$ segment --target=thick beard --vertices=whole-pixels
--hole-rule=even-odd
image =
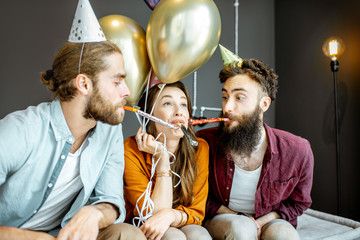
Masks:
[[[112,125],[116,125],[120,124],[123,120],[124,116],[124,112],[120,113],[118,112],[119,108],[126,104],[126,100],[124,100],[120,103],[114,105],[105,100],[101,95],[97,86],[95,84],[94,90],[88,101],[86,105],[87,105],[83,115],[84,118],[89,119],[93,118],[94,120],[99,121]]]
[[[219,141],[222,147],[226,150],[238,155],[245,155],[249,157],[254,150],[257,146],[261,138],[262,120],[260,116],[261,108],[257,107],[253,112],[239,117],[233,117],[225,115],[221,117],[230,117],[231,120],[239,122],[237,126],[230,128],[223,123],[225,122],[221,122],[219,126]]]

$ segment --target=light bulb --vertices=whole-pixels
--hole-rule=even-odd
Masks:
[[[332,61],[336,61],[338,57],[340,57],[344,51],[345,49],[345,45],[341,38],[332,36],[334,37],[328,37],[330,38],[326,39],[322,47],[323,52],[325,56],[329,57]]]

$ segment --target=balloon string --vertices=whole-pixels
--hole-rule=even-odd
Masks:
[[[149,76],[148,79],[147,83],[146,92],[145,101],[144,112],[146,112],[147,106],[148,93],[149,89],[149,85],[151,77],[152,68],[150,68]],[[154,110],[155,105],[158,99],[166,84],[163,84],[159,92],[151,110],[150,114],[151,116]],[[145,119],[145,117],[143,117],[143,121],[141,125],[142,125],[143,129],[142,130],[143,133],[146,132],[146,127],[150,119]]]
[[[165,148],[166,144],[166,135],[163,133],[161,133],[156,137],[155,142],[155,152],[152,156],[151,176],[146,189],[140,196],[137,200],[135,206],[139,216],[134,217],[133,220],[133,225],[139,227],[143,224],[144,224],[147,219],[152,216],[153,211],[155,206],[153,200],[152,201],[151,196],[154,174],[155,176],[155,170],[157,165],[160,160],[161,156],[161,148]],[[171,158],[175,159],[173,161],[169,161],[170,165],[174,163],[176,159],[175,155],[171,152],[166,150],[170,156],[170,158]],[[179,185],[181,181],[181,177],[175,172],[171,170],[173,174],[179,178],[179,179],[178,183],[173,187],[175,188]],[[157,141],[158,139],[162,134],[164,138],[164,143]],[[139,206],[139,203],[142,198],[144,199],[144,200],[140,210]],[[159,148],[160,145],[160,150],[158,150]],[[158,157],[156,156],[159,155]]]
[[[142,123],[140,117],[138,113],[135,113],[136,116],[138,120],[140,125],[142,126]]]
[[[194,101],[193,101],[194,103],[192,107],[193,111],[192,116],[195,116],[196,115],[197,105],[196,107],[197,101],[197,71],[195,71],[194,74],[193,82],[194,96]]]
[[[78,70],[78,74],[80,74],[80,70],[81,66],[82,58],[84,48],[85,42],[83,42],[81,51],[80,55],[79,64]]]
[[[156,104],[159,97],[161,93],[166,85],[167,84],[163,84],[161,87],[161,88],[157,96],[157,97],[154,102],[153,106],[150,113],[148,114],[152,115]],[[145,125],[145,126],[143,129],[144,132],[144,129],[147,125],[150,120],[151,119],[147,119]]]
[[[146,112],[147,106],[147,102],[149,87],[150,80],[151,76],[152,68],[151,66],[148,76],[147,83],[146,91],[144,92],[146,92],[145,101],[144,112]],[[143,131],[143,133],[147,131],[145,129],[146,127],[145,122],[145,118],[143,118],[143,123],[141,124],[143,127],[142,133]]]

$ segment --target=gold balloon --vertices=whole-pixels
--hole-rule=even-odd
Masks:
[[[145,32],[140,25],[133,20],[125,16],[119,15],[110,15],[99,19],[99,22],[107,39],[115,43],[122,51],[125,63],[126,78],[125,81],[130,91],[130,95],[127,99],[127,102],[132,105],[136,105],[136,103],[141,96],[143,90],[146,84],[147,79],[146,77],[150,70],[150,64],[147,53],[146,46],[146,39]]]
[[[146,37],[146,42],[150,61],[154,71],[158,78],[164,83],[170,83],[175,82],[185,77],[203,65],[213,54],[218,44],[221,31],[221,20],[219,12],[213,0],[161,0],[153,12],[148,23]]]

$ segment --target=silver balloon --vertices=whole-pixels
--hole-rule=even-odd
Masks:
[[[219,12],[213,0],[162,0],[153,11],[148,24],[146,36],[146,42],[150,61],[155,73],[160,80],[165,83],[170,83],[178,81],[199,68],[212,56],[218,44],[221,31],[221,20]]]
[[[147,53],[146,46],[146,39],[145,32],[140,25],[133,20],[125,16],[119,15],[109,15],[100,19],[99,22],[107,39],[115,43],[121,50],[123,54],[125,65],[126,77],[125,81],[130,91],[130,95],[127,99],[127,102],[132,105],[135,105],[138,100],[141,96],[143,90],[146,84],[148,74],[150,70],[150,64]]]

